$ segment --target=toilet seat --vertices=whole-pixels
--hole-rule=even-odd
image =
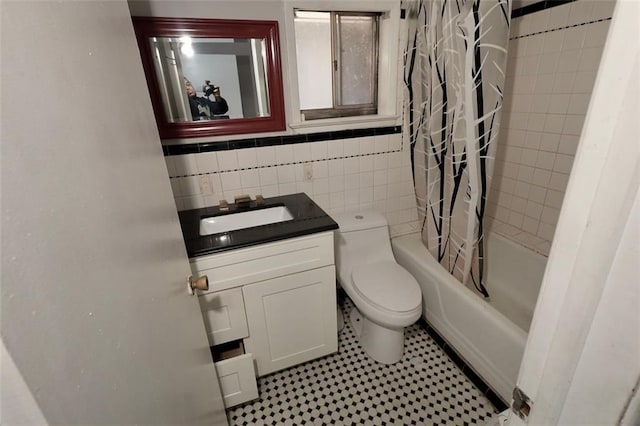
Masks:
[[[421,307],[422,299],[421,289],[413,276],[401,266],[392,261],[382,261],[357,266],[351,273],[353,288],[363,299],[382,310],[399,313],[413,311]]]

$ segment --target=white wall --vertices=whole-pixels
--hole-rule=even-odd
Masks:
[[[1,341],[1,345],[0,358],[1,362],[0,367],[1,372],[0,377],[0,424],[7,426],[18,425],[46,425],[47,423],[42,413],[23,378],[16,366],[3,341]]]
[[[242,194],[272,196],[304,192],[329,213],[367,209],[375,209],[385,214],[391,226],[392,235],[414,232],[418,229],[408,149],[402,141],[401,134],[397,134],[293,144],[274,147],[250,148],[206,153],[171,156],[165,157],[178,211],[215,205],[223,198],[231,202],[235,196]],[[279,22],[286,113],[291,116],[287,52],[286,43],[284,1],[278,0],[233,2],[229,1],[203,2],[191,1],[129,0],[131,15],[150,16],[274,20]],[[207,141],[237,139],[273,134],[258,135],[235,135],[229,138],[208,138]],[[305,170],[311,170],[311,178],[305,178]],[[276,133],[281,135],[292,134],[288,131]],[[205,140],[194,139],[187,142],[202,142]],[[394,47],[398,49],[401,44],[399,39]]]
[[[513,19],[511,29],[503,115],[496,157],[495,171],[488,203],[488,226],[496,232],[543,255],[548,255],[573,162],[609,25],[614,3],[609,0],[579,0]]]
[[[639,249],[640,146],[638,142],[640,109],[640,36],[637,19],[640,14],[640,3],[620,0],[616,5],[609,37],[606,44],[576,157],[574,168],[568,184],[566,198],[559,220],[518,379],[518,385],[533,401],[529,424],[617,424],[625,413],[626,406],[640,378],[640,328]]]
[[[640,311],[640,287],[638,283],[640,268],[637,263],[640,256],[640,192],[636,192],[634,204],[607,277],[602,294],[593,318],[593,323],[584,344],[583,353],[578,362],[558,423],[563,424],[606,424],[621,417],[633,389],[640,377],[640,323],[637,316]],[[635,110],[640,112],[636,104]]]

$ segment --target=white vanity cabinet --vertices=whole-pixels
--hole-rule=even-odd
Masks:
[[[248,373],[246,360],[241,368],[246,371],[235,372],[227,364],[233,364],[235,357],[219,362],[226,363],[223,369],[216,365],[227,407],[257,398],[257,389],[249,388],[246,382],[235,376],[228,380],[223,377],[229,374],[253,375],[253,386],[255,386],[255,375],[260,376],[305,362],[337,351],[336,297],[333,230],[289,239],[246,247],[191,259],[192,273],[197,276],[207,275],[209,279],[209,291],[199,293],[200,304],[210,343],[215,346],[239,340],[243,349],[236,356],[253,359]]]

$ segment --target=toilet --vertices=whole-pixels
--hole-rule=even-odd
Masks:
[[[349,316],[349,320],[365,352],[376,361],[386,364],[393,364],[402,358],[404,346],[404,328],[416,322],[422,313],[422,297],[419,285],[413,276],[396,262],[392,252],[387,222],[383,215],[374,211],[332,214],[332,218],[338,223],[340,229],[335,234],[336,265],[338,282],[355,305]]]

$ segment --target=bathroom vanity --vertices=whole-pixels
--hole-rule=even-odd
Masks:
[[[266,199],[258,204],[254,201],[242,210],[231,204],[228,211],[220,211],[219,206],[180,212],[180,219],[194,276],[208,275],[210,289],[198,292],[202,314],[227,408],[257,398],[256,377],[299,364],[337,351],[336,299],[333,231],[338,225],[304,193]],[[265,210],[284,206],[292,218],[274,223],[201,236],[200,224],[203,219],[220,217],[226,219],[243,212]]]

